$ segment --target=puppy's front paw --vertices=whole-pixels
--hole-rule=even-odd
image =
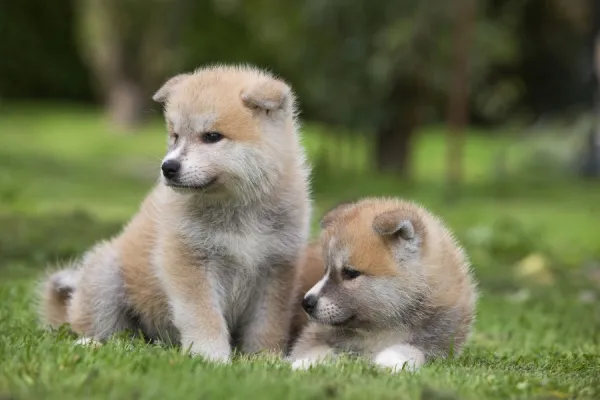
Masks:
[[[299,354],[293,354],[291,358],[292,362],[291,366],[293,370],[306,370],[315,365],[327,362],[335,357],[335,353],[331,348],[324,346],[318,346],[313,348],[307,352],[302,352]]]
[[[102,346],[101,342],[89,337],[81,337],[78,339],[73,343],[79,346],[86,346],[96,348]]]
[[[312,358],[305,358],[301,359],[298,359],[292,362],[291,366],[292,370],[307,370],[311,367],[321,362],[321,360]]]
[[[230,362],[231,352],[229,345],[216,345],[212,346],[208,343],[204,343],[200,344],[195,342],[183,348],[186,352],[188,348],[191,355],[197,357],[201,357],[211,362],[220,363],[226,363]]]
[[[394,374],[405,370],[414,372],[421,366],[424,364],[425,358],[423,353],[418,349],[409,345],[396,345],[382,351],[375,356],[374,361],[379,366],[391,369]]]

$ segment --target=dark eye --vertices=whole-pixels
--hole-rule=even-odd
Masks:
[[[203,143],[210,144],[218,142],[223,139],[223,135],[221,133],[215,132],[206,132],[202,134],[201,139]]]
[[[358,271],[354,269],[345,267],[345,268],[342,269],[342,278],[345,280],[352,280],[356,278],[361,275],[361,272]]]
[[[171,133],[170,135],[172,140],[173,140],[174,143],[177,143],[179,136],[179,135],[175,133]]]

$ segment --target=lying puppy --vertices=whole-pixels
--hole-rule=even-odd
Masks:
[[[467,257],[443,223],[419,205],[402,200],[383,198],[367,198],[355,203],[342,205],[326,214],[321,223],[323,230],[320,238],[325,274],[303,298],[302,305],[310,319],[294,346],[290,357],[294,369],[305,368],[327,360],[339,353],[348,353],[363,356],[380,366],[397,371],[407,368],[414,370],[430,359],[459,353],[470,334],[475,315],[476,289]]]

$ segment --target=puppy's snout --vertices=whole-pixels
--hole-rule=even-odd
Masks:
[[[302,304],[303,309],[309,314],[313,314],[312,313],[317,304],[318,300],[317,296],[313,295],[308,295],[303,299]]]
[[[170,179],[171,179],[176,176],[181,167],[181,163],[178,161],[174,159],[171,159],[164,161],[161,167],[162,172],[165,178]]]

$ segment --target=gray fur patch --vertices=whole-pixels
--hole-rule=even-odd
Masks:
[[[461,311],[454,308],[448,310],[446,309],[432,308],[425,311],[426,317],[422,319],[419,325],[413,327],[414,331],[410,343],[423,351],[428,359],[434,357],[445,357],[451,353],[458,354],[462,349],[465,339],[465,335],[456,331],[462,322]]]
[[[74,267],[72,268],[67,268],[56,272],[49,277],[50,281],[54,289],[60,296],[70,297],[75,290],[81,278],[81,269]]]
[[[140,328],[135,322],[127,302],[123,279],[120,270],[120,260],[117,252],[110,243],[101,243],[84,255],[82,262],[84,272],[80,284],[80,289],[86,292],[89,297],[86,301],[90,303],[93,319],[93,330],[90,334],[95,340],[105,340],[115,333],[129,329],[136,330]]]

